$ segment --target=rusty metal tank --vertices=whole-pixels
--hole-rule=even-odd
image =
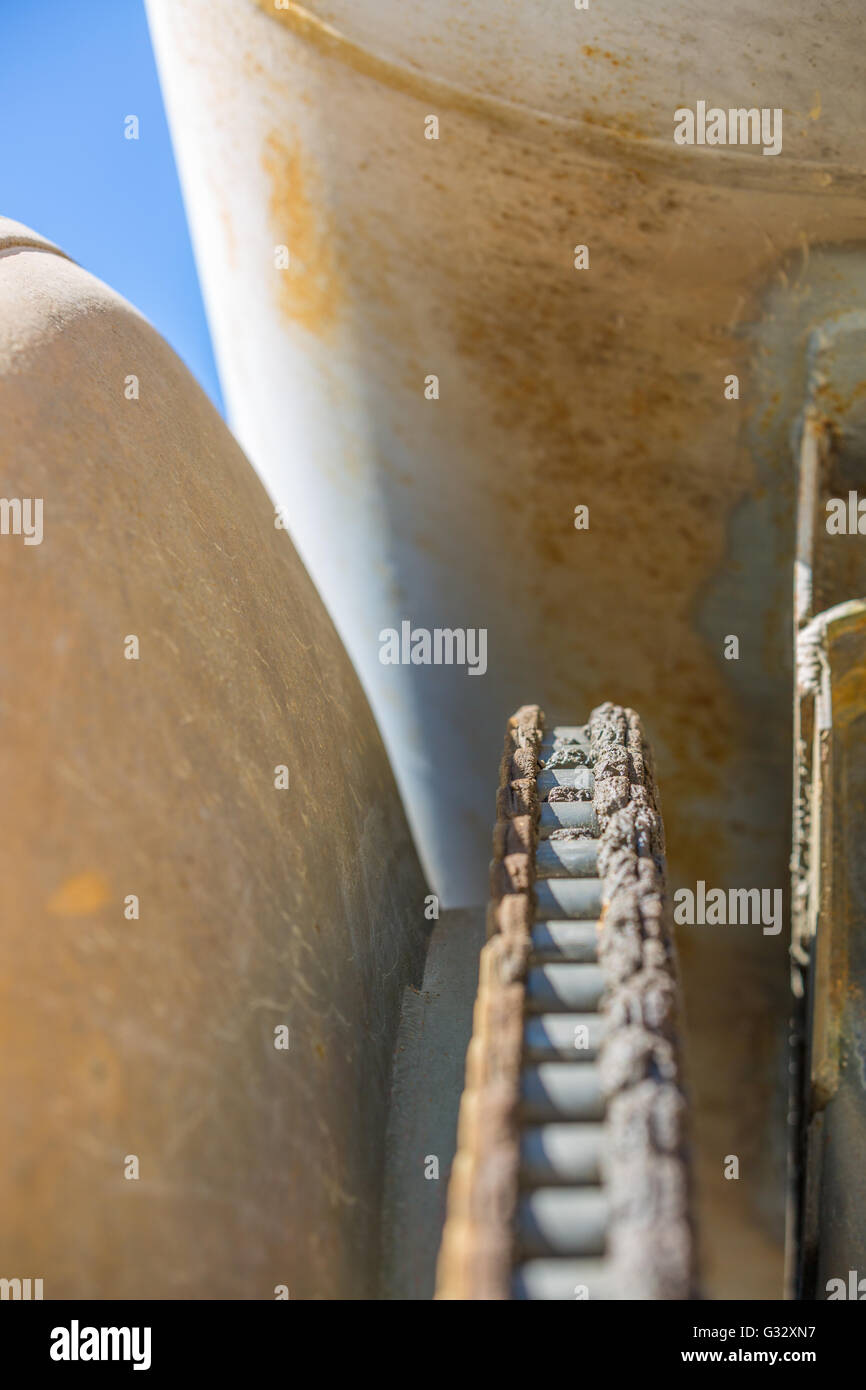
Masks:
[[[611,6],[450,0],[423,7],[364,0],[147,0],[223,384],[234,428],[278,506],[358,670],[381,728],[431,882],[449,905],[482,899],[491,813],[489,783],[504,715],[528,698],[557,713],[612,698],[641,709],[660,765],[672,885],[784,889],[790,845],[792,462],[788,433],[802,402],[803,345],[810,320],[842,312],[851,286],[830,276],[811,302],[815,248],[856,245],[866,230],[861,139],[865,85],[858,5],[837,5],[832,23],[803,0],[774,17],[752,4],[684,0]],[[781,1292],[788,994],[785,933],[703,926],[679,934],[690,1039],[706,1289],[717,1296],[774,1297]],[[486,671],[381,662],[379,634],[405,623],[487,630]],[[677,144],[675,111],[701,103],[782,111],[782,149]],[[773,295],[803,311],[791,337]],[[723,1177],[728,1155],[740,1157],[740,1180]]]
[[[346,654],[259,481],[215,410],[169,347],[133,308],[38,234],[4,219],[0,224],[0,457],[2,461],[2,770],[0,1048],[0,1268],[5,1279],[40,1279],[45,1299],[369,1297],[376,1291],[379,1215],[391,1055],[404,986],[418,980],[425,947],[424,882],[381,740]]]

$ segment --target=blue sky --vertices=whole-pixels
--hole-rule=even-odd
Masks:
[[[59,244],[71,256],[134,303],[171,344],[221,411],[222,402],[142,0],[86,0],[47,4],[0,0],[0,99],[4,118],[0,141],[0,214],[19,220]],[[124,139],[124,118],[131,113],[140,117],[140,140]]]

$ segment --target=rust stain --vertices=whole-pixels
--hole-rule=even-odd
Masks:
[[[601,57],[615,67],[621,66],[621,62],[628,62],[627,58],[623,60],[618,59],[609,51],[605,50],[601,50],[597,47],[589,45],[584,45],[582,49],[583,54],[589,58]]]
[[[454,112],[484,120],[489,129],[519,134],[533,125],[550,139],[557,139],[573,150],[576,141],[583,155],[590,157],[615,157],[617,149],[640,147],[647,174],[658,169],[671,178],[723,186],[728,183],[764,189],[767,171],[750,154],[735,150],[717,150],[711,164],[698,158],[671,161],[669,143],[643,127],[641,117],[634,112],[619,113],[615,122],[597,120],[586,111],[578,118],[547,112],[485,92],[468,89],[436,73],[405,66],[391,57],[369,51],[294,0],[288,0],[288,8],[275,10],[272,0],[250,0],[264,14],[327,59],[336,61],[355,74],[421,102],[434,102]],[[840,186],[856,191],[860,174],[841,166],[833,176],[823,167],[801,160],[786,165],[783,179],[775,173],[776,188],[826,187],[835,180]],[[609,52],[586,47],[616,68],[629,62]]]
[[[86,871],[65,880],[49,899],[46,905],[48,912],[54,915],[66,917],[77,917],[90,915],[105,904],[109,897],[109,884],[104,875],[94,871]]]
[[[864,378],[848,393],[844,394],[835,389],[831,382],[825,382],[819,383],[815,390],[816,399],[828,413],[827,419],[832,425],[833,417],[838,418],[849,413],[854,406],[866,396],[866,378]]]
[[[327,335],[337,322],[339,303],[336,239],[324,219],[321,200],[310,196],[310,187],[315,181],[297,145],[288,145],[278,131],[274,131],[266,139],[262,162],[270,183],[269,216],[275,244],[288,246],[290,264],[286,269],[273,268],[278,279],[278,298],[281,310],[291,321],[320,336]]]

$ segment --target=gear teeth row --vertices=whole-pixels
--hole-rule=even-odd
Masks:
[[[604,973],[598,961],[598,929],[602,906],[602,882],[598,875],[599,824],[591,802],[594,789],[588,730],[582,727],[556,727],[540,743],[538,776],[539,822],[535,856],[535,908],[526,981],[523,1064],[521,1084],[519,1196],[516,1215],[515,1267],[511,1289],[511,1298],[532,1300],[573,1299],[583,1291],[602,1297],[613,1277],[605,1257],[610,1210],[605,1185],[605,1106],[598,1060],[605,1025],[600,1010],[605,990]]]
[[[649,753],[634,712],[607,704],[594,711],[587,726],[557,726],[545,735],[540,709],[525,706],[510,719],[500,773],[487,942],[481,954],[479,983],[438,1272],[437,1298],[545,1300],[686,1298],[693,1295],[693,1250],[676,1027],[678,995],[675,954],[666,918],[662,829]]]

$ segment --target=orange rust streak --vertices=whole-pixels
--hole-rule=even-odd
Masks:
[[[276,245],[288,246],[290,262],[287,269],[275,268],[274,273],[278,278],[278,301],[285,316],[314,334],[326,335],[337,322],[340,299],[334,237],[323,223],[320,200],[314,200],[307,191],[312,179],[298,147],[287,145],[280,134],[274,130],[266,139],[262,163],[270,182],[269,216]]]

